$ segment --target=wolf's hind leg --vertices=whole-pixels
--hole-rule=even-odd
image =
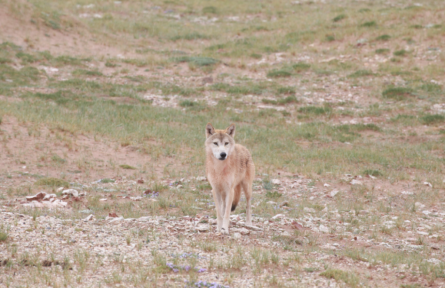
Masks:
[[[247,181],[243,181],[242,184],[243,189],[245,194],[246,200],[246,224],[251,226],[252,225],[251,214],[251,204],[252,188],[252,184],[248,183]]]

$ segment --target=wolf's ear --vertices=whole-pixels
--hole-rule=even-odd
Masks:
[[[226,133],[232,137],[233,139],[235,135],[235,126],[236,125],[232,124],[226,129]]]
[[[206,138],[207,138],[214,134],[215,132],[215,130],[211,123],[208,123],[206,126]]]

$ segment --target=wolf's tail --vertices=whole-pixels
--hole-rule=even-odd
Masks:
[[[239,202],[241,195],[241,186],[240,184],[234,188],[234,196],[232,204],[231,211],[234,211],[236,208]]]

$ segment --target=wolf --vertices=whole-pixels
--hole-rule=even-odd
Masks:
[[[206,176],[211,186],[217,214],[217,233],[229,234],[230,212],[235,210],[241,196],[241,190],[243,190],[246,198],[246,225],[252,225],[251,214],[251,208],[252,186],[255,173],[255,166],[250,153],[248,149],[241,145],[235,143],[235,125],[231,124],[226,130],[216,130],[209,122],[206,126],[206,138],[205,142],[206,160]]]

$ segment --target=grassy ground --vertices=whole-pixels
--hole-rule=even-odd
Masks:
[[[425,264],[431,257],[442,261],[443,241],[442,225],[432,226],[430,212],[440,218],[443,210],[445,137],[444,58],[441,48],[445,27],[441,22],[445,11],[441,1],[428,0],[413,4],[394,1],[242,1],[65,1],[2,1],[4,12],[0,37],[0,142],[3,166],[0,170],[0,199],[12,212],[14,199],[34,194],[42,189],[55,192],[59,186],[72,186],[89,193],[84,201],[70,203],[70,212],[49,212],[19,207],[22,213],[39,217],[47,213],[65,219],[81,219],[85,217],[80,211],[88,209],[100,220],[114,212],[129,219],[148,215],[181,216],[214,215],[213,206],[197,204],[195,199],[211,202],[209,185],[194,178],[204,174],[204,127],[208,121],[220,129],[234,122],[237,126],[237,141],[250,149],[257,168],[255,214],[266,219],[280,213],[303,222],[308,213],[303,208],[313,209],[320,219],[337,219],[328,226],[330,238],[324,239],[315,229],[309,234],[266,240],[280,244],[268,252],[290,259],[286,253],[291,249],[299,260],[288,260],[298,266],[285,279],[313,276],[351,287],[383,285],[384,279],[374,278],[364,269],[353,269],[353,264],[336,267],[331,257],[324,264],[310,265],[325,243],[359,238],[390,243],[416,237],[423,251],[384,250],[360,244],[334,252],[352,263],[363,262],[376,271],[390,265],[385,275],[393,287],[443,286],[443,263],[436,265]],[[249,251],[251,263],[244,263],[231,245],[231,263],[215,269],[225,275],[225,284],[239,286],[243,267],[253,267],[252,277],[258,280],[264,266],[277,264],[262,252]],[[140,196],[148,189],[161,192],[156,201],[128,202],[119,196]],[[430,227],[427,234],[408,235],[409,230],[424,225]],[[271,286],[287,286],[281,279],[267,278]],[[7,228],[0,226],[0,243],[7,241]],[[158,268],[156,275],[168,276],[171,271]],[[397,273],[406,268],[412,269],[409,277]],[[290,183],[303,179],[300,191]],[[23,27],[22,31],[8,30],[8,20],[12,27]],[[286,271],[284,263],[270,271]],[[335,227],[340,223],[349,223],[344,230]],[[338,219],[322,209],[336,211]],[[209,253],[214,253],[212,244],[205,244]],[[103,285],[120,285],[116,279]],[[273,184],[271,179],[281,179],[282,184]],[[113,180],[92,184],[99,179]],[[407,231],[406,220],[413,224]],[[331,197],[333,190],[341,192]]]

